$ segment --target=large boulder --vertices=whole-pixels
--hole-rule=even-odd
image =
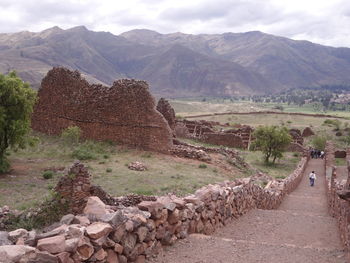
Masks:
[[[106,206],[99,198],[95,196],[92,196],[88,198],[87,203],[83,211],[83,213],[93,218],[99,219],[106,214],[109,213],[109,212],[106,207]]]
[[[35,251],[35,248],[33,247],[28,246],[24,245],[3,245],[5,246],[0,246],[0,259],[2,263],[10,263],[17,262],[24,256]]]

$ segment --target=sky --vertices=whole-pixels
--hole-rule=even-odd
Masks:
[[[179,32],[191,34],[217,34],[227,32],[237,33],[257,30],[267,33],[286,37],[298,40],[307,40],[320,44],[339,47],[341,46],[350,47],[350,0],[344,0],[14,0],[0,0],[0,33],[7,33],[26,31],[38,32],[51,27],[56,26],[66,29],[76,26],[85,25],[89,30],[100,31],[106,31],[117,34],[134,29],[147,29],[154,30],[160,33],[170,33]]]

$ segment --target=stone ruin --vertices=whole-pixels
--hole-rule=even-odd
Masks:
[[[70,126],[77,126],[81,128],[83,138],[98,140],[108,140],[148,150],[167,152],[172,146],[172,132],[167,122],[162,115],[157,111],[154,99],[150,94],[148,85],[145,81],[140,81],[125,79],[115,81],[111,87],[107,87],[100,85],[91,85],[84,79],[83,79],[78,71],[73,71],[63,68],[52,68],[42,81],[38,94],[39,100],[35,106],[32,121],[32,128],[37,131],[52,135],[58,135],[66,128]]]
[[[156,110],[159,111],[164,117],[167,121],[169,125],[169,126],[174,132],[176,121],[175,111],[167,100],[163,98],[162,98],[158,101]]]
[[[341,156],[346,156],[347,164],[347,169],[346,171],[339,169],[335,164],[335,158],[339,158],[339,152],[341,151],[336,151],[333,142],[327,142],[325,149],[325,162],[326,182],[326,186],[328,201],[328,205],[330,214],[337,220],[340,236],[346,252],[347,256],[347,262],[350,262],[350,192],[350,149],[347,149]]]
[[[304,140],[302,136],[301,131],[298,129],[290,129],[289,132],[290,136],[291,134],[292,139],[292,143],[296,143],[302,145],[303,145]]]
[[[306,127],[303,131],[302,133],[302,137],[307,137],[315,135],[315,134],[310,127]]]
[[[282,181],[271,181],[264,187],[254,183],[250,178],[240,179],[231,182],[227,181],[219,184],[209,185],[197,190],[194,194],[183,197],[172,195],[158,197],[151,200],[143,200],[128,207],[108,205],[96,196],[86,196],[88,185],[86,168],[76,162],[56,189],[72,189],[72,193],[67,193],[57,197],[63,199],[74,206],[79,205],[80,214],[69,214],[62,217],[59,223],[42,233],[32,230],[19,229],[9,232],[0,232],[0,250],[1,260],[5,262],[30,262],[35,263],[44,262],[48,263],[101,262],[111,263],[120,262],[134,262],[143,263],[149,258],[160,252],[164,246],[172,245],[179,239],[183,239],[194,233],[212,234],[216,229],[226,224],[231,220],[240,216],[255,208],[262,209],[274,209],[278,207],[285,196],[293,190],[300,182],[308,160],[304,157],[294,172]],[[84,198],[84,203],[78,203],[74,200],[69,200],[70,196],[74,199],[79,196]],[[65,187],[61,187],[64,181]]]

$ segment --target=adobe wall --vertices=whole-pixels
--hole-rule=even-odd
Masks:
[[[47,263],[59,259],[64,262],[145,262],[145,259],[156,254],[165,246],[174,244],[176,240],[185,238],[192,233],[198,233],[211,234],[219,227],[255,208],[264,209],[274,209],[278,207],[286,194],[295,189],[303,176],[303,172],[307,164],[307,157],[303,157],[296,170],[283,181],[271,181],[265,188],[250,182],[249,178],[207,186],[198,190],[193,194],[182,198],[171,195],[159,197],[154,201],[143,201],[133,207],[119,208],[105,205],[96,197],[89,197],[84,211],[85,215],[72,215],[63,217],[59,228],[43,235],[16,231],[7,234],[12,237],[12,243],[24,244],[26,249],[31,251],[31,259],[35,258],[39,263],[41,258],[45,257]],[[4,246],[9,252],[15,245]],[[17,258],[25,257],[29,255],[22,255]]]
[[[350,260],[350,198],[349,200],[350,194],[346,199],[346,194],[349,194],[349,179],[347,182],[337,179],[337,170],[335,166],[335,148],[332,142],[327,142],[325,150],[325,160],[326,182],[326,186],[328,201],[329,211],[331,215],[337,219],[340,236],[345,248],[349,262]],[[339,197],[343,195],[343,198]],[[348,171],[350,171],[349,168],[348,166]]]
[[[39,100],[35,107],[32,119],[32,129],[51,135],[57,135],[61,133],[63,129],[75,125],[80,127],[84,138],[99,140],[110,140],[119,143],[151,150],[166,152],[172,147],[172,133],[167,122],[164,118],[156,109],[155,100],[150,94],[148,85],[145,81],[140,81],[125,79],[115,81],[111,87],[107,87],[100,85],[90,85],[85,79],[81,78],[80,73],[76,71],[74,72],[64,68],[53,68],[42,81],[40,89],[38,93]]]

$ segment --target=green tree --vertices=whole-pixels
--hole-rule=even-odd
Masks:
[[[0,173],[3,173],[9,170],[10,165],[6,157],[6,150],[9,148],[23,148],[27,141],[27,134],[30,129],[30,119],[36,99],[36,92],[30,88],[28,83],[24,83],[16,74],[15,72],[12,72],[7,75],[0,74]]]
[[[260,126],[254,131],[253,136],[255,140],[253,144],[253,147],[262,151],[264,155],[264,159],[265,163],[269,163],[270,156],[272,159],[272,163],[275,163],[276,159],[282,157],[285,150],[287,146],[291,143],[292,139],[286,127],[268,126]]]

